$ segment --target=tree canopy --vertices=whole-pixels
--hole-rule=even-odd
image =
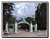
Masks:
[[[4,27],[3,30],[5,30],[5,26],[7,22],[9,22],[10,21],[10,22],[13,20],[11,18],[13,18],[14,19],[14,17],[12,17],[12,11],[13,11],[13,3],[3,3],[3,26]],[[10,20],[11,20],[11,21]]]
[[[38,25],[38,29],[46,29],[46,8],[47,4],[46,3],[42,3],[41,5],[40,3],[37,7],[36,14],[36,20]]]

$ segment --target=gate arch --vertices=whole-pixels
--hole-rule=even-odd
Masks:
[[[23,20],[19,22],[18,25],[21,23],[25,23],[29,25],[31,25],[25,20]]]
[[[30,25],[29,25],[26,23],[21,23],[17,25],[19,26],[18,27],[21,29],[28,29],[29,30]]]
[[[18,28],[19,27],[22,29],[28,29],[29,30],[30,25],[26,20],[22,20],[24,21],[20,21],[18,24]]]

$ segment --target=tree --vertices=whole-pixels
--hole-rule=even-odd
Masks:
[[[12,7],[13,3],[3,3],[3,28],[4,26],[3,30],[5,30],[6,21],[7,22],[9,22],[9,20],[11,17],[12,12],[11,12],[13,9],[13,5]]]
[[[29,29],[29,25],[25,23],[22,23],[17,26],[21,26],[20,25],[22,26],[19,28],[24,29]]]
[[[29,17],[25,18],[25,19],[29,24],[31,20],[32,22],[33,20],[33,18]]]
[[[43,4],[39,4],[37,7],[36,14],[36,20],[38,27],[38,29],[44,29],[42,30],[46,29],[46,5],[48,4],[44,3],[41,3]]]
[[[32,24],[35,25],[35,20],[32,20],[35,18],[28,17],[24,19],[29,23],[32,21]]]
[[[10,20],[9,18],[9,23],[15,23],[16,19],[16,17],[12,15],[11,16]]]

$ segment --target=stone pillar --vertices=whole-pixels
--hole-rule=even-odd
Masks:
[[[33,32],[33,26],[31,22],[30,27],[30,32]]]
[[[15,22],[15,33],[17,33],[18,27],[17,22]]]
[[[35,31],[37,31],[37,24],[35,24]]]
[[[8,32],[8,21],[6,24],[6,32]]]

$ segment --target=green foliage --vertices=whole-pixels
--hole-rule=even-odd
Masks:
[[[38,29],[46,29],[46,5],[48,4],[44,3],[41,3],[43,4],[39,4],[37,7],[36,14],[36,21],[38,25]],[[39,8],[39,6],[40,6],[40,7]]]
[[[25,19],[29,24],[31,20],[32,22],[33,20],[33,18],[29,17],[25,18]]]
[[[9,20],[9,23],[15,23],[16,19],[16,17],[12,16],[11,17]]]
[[[6,22],[10,22],[8,21],[12,22],[9,20],[13,20],[11,19],[12,15],[11,16],[12,12],[10,11],[13,11],[13,5],[12,7],[13,3],[3,3],[3,30],[5,30]]]
[[[22,26],[19,28],[24,29],[29,29],[29,25],[25,23],[22,23],[17,26]]]
[[[8,22],[11,16],[12,12],[11,12],[13,9],[13,5],[12,7],[13,3],[3,3],[3,21]]]

